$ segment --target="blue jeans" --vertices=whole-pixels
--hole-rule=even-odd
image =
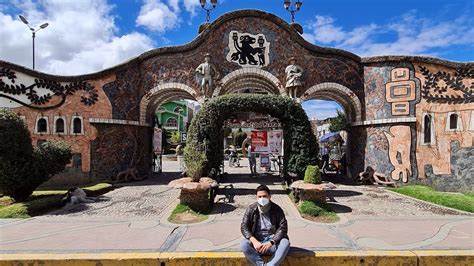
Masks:
[[[265,255],[272,255],[271,259],[266,264],[259,253],[255,249],[252,244],[248,239],[244,239],[241,243],[241,249],[249,261],[253,265],[278,265],[282,263],[287,254],[289,250],[290,246],[289,240],[284,238],[280,242],[280,243],[271,247]]]

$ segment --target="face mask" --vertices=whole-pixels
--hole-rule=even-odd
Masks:
[[[269,203],[269,199],[267,198],[258,198],[258,200],[257,200],[259,205],[261,206],[265,206]]]

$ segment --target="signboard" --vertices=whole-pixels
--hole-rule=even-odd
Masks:
[[[185,143],[187,140],[187,132],[181,132],[181,143]]]
[[[282,154],[282,147],[283,131],[281,130],[273,130],[268,132],[268,146],[269,146],[268,150],[270,153],[281,154]]]
[[[162,130],[159,128],[154,128],[153,143],[153,151],[156,155],[160,155],[162,152]]]
[[[270,161],[269,154],[265,153],[261,153],[263,154],[260,154],[260,167],[265,168],[270,168]]]
[[[257,131],[253,130],[252,132],[251,130],[251,139],[252,151],[259,152],[267,152],[268,150],[267,131]]]

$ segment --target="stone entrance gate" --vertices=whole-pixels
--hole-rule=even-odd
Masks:
[[[473,161],[472,144],[474,126],[473,65],[450,62],[433,58],[406,56],[392,56],[363,58],[346,51],[316,46],[305,41],[293,27],[274,15],[254,10],[245,10],[225,14],[207,27],[190,43],[182,46],[159,48],[145,53],[125,63],[93,74],[70,77],[48,75],[6,62],[0,61],[0,106],[14,109],[25,118],[35,142],[44,139],[63,139],[72,143],[73,150],[82,156],[80,170],[97,179],[114,176],[120,171],[134,166],[144,173],[150,170],[151,153],[152,115],[162,102],[179,99],[190,99],[202,102],[211,97],[233,93],[239,93],[248,88],[261,93],[289,96],[300,102],[313,99],[335,100],[341,105],[349,118],[350,126],[348,134],[349,174],[354,176],[368,165],[400,182],[423,180],[434,183],[445,189],[464,187],[473,183],[472,164],[459,167],[457,158],[466,154]],[[62,118],[68,126],[76,117],[82,121],[83,130],[76,134],[67,128],[66,132],[55,132],[55,123]],[[47,119],[48,131],[38,132],[37,127],[40,119]],[[297,72],[296,82],[289,77]],[[289,90],[296,83],[299,90]],[[26,89],[15,86],[22,83]]]

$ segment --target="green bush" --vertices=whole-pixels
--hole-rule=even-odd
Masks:
[[[171,132],[171,142],[175,144],[176,144],[180,143],[181,139],[180,132],[176,131],[172,131],[174,132]]]
[[[212,169],[218,169],[223,160],[223,138],[224,134],[223,125],[224,121],[230,117],[233,113],[240,111],[251,111],[264,114],[268,114],[273,117],[278,118],[282,124],[284,135],[284,172],[293,172],[302,178],[307,165],[317,165],[317,159],[318,145],[315,137],[312,133],[310,123],[306,114],[299,103],[295,103],[291,98],[275,95],[239,94],[231,94],[212,98],[203,105],[200,112],[195,115],[188,132],[187,147],[193,149],[204,142],[207,161],[204,168],[205,175]]]
[[[65,165],[69,162],[72,155],[69,146],[62,142],[53,142],[49,141],[34,149],[31,144],[31,140],[30,135],[26,126],[20,118],[13,112],[6,110],[0,110],[0,192],[13,198],[17,201],[21,201],[25,200],[29,197],[36,187],[48,180],[51,176],[63,170]]]
[[[299,208],[300,213],[309,215],[314,216],[319,216],[323,214],[328,212],[332,212],[332,210],[325,204],[319,202],[307,201],[302,201],[298,208]]]
[[[321,184],[321,177],[320,170],[318,166],[308,165],[305,172],[304,178],[304,182],[306,183],[317,184]]]
[[[206,155],[204,151],[202,149],[202,145],[196,147],[186,146],[184,150],[185,162],[186,168],[186,172],[187,176],[192,178],[194,182],[198,182],[201,177],[202,177],[204,167],[206,163]]]

